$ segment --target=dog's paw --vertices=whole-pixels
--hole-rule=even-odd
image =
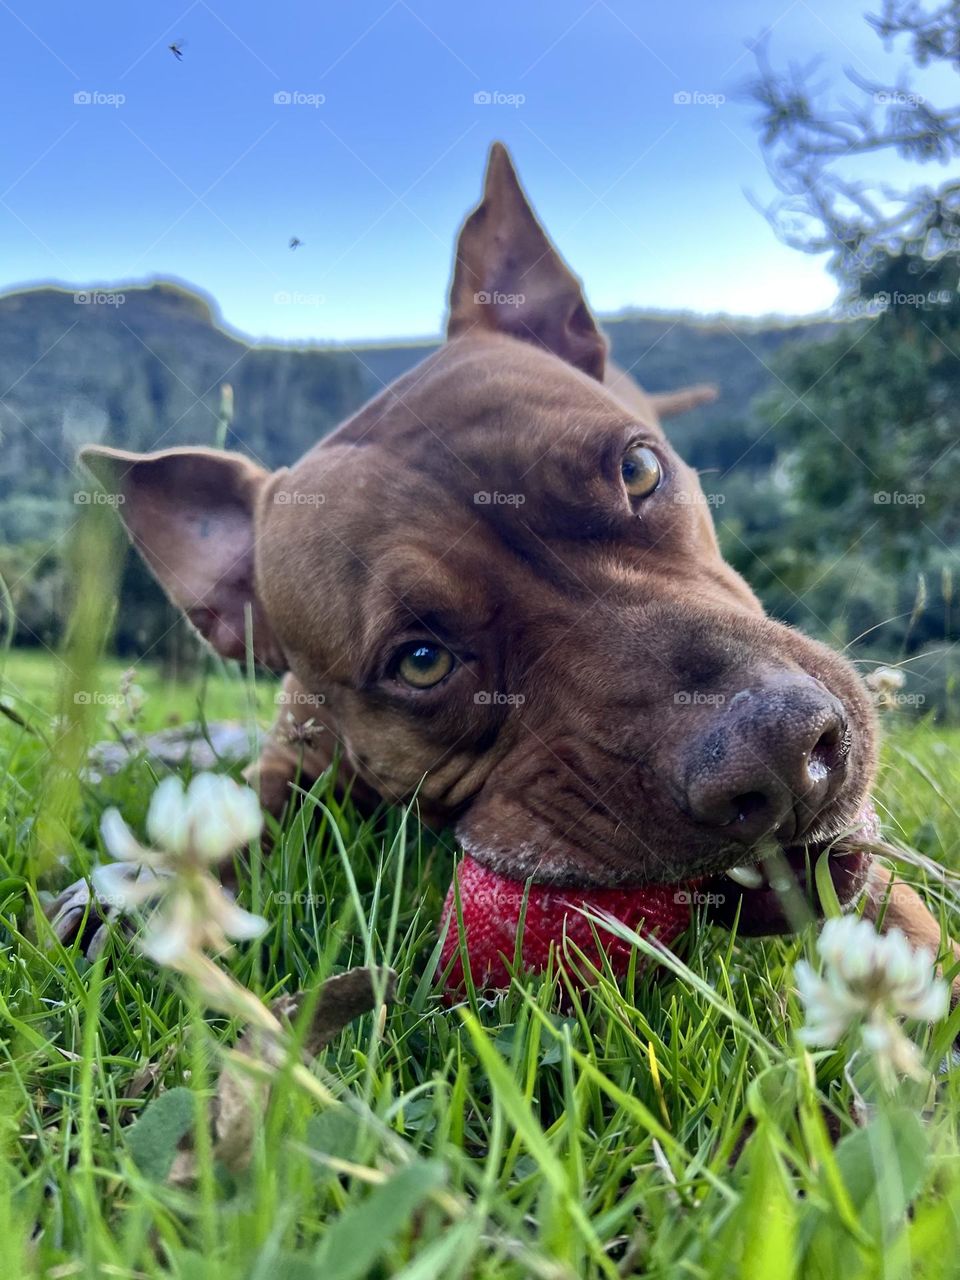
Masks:
[[[101,954],[109,929],[121,916],[120,908],[106,896],[99,894],[88,879],[79,879],[43,905],[52,935],[65,947],[78,946],[89,962],[94,962]],[[133,863],[112,864],[118,871],[134,876],[139,868]]]

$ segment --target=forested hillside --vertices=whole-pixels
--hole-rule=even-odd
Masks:
[[[364,398],[366,385],[359,362],[342,352],[250,345],[218,327],[209,302],[176,286],[161,283],[149,288],[85,295],[45,288],[0,297],[0,520],[0,542],[17,543],[42,537],[74,513],[64,506],[76,448],[86,441],[101,441],[135,449],[215,442],[222,383],[234,386],[236,411],[234,445],[273,465],[290,460],[325,433]],[[77,296],[103,299],[77,303]],[[113,296],[123,296],[121,305],[110,304]]]

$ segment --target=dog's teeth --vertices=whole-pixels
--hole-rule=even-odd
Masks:
[[[770,878],[770,887],[779,894],[787,893],[796,887],[796,881],[790,873],[780,875],[775,875]]]
[[[741,865],[730,868],[725,872],[727,876],[742,886],[749,889],[758,888],[763,884],[763,878],[758,868],[754,866]]]

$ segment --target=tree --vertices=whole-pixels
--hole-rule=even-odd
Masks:
[[[886,259],[905,256],[931,262],[957,253],[960,242],[960,181],[951,178],[937,186],[915,186],[905,189],[851,177],[850,160],[890,153],[921,166],[935,162],[945,166],[960,157],[960,105],[935,105],[906,78],[894,84],[871,83],[851,70],[845,74],[857,97],[838,101],[830,95],[828,84],[813,82],[817,64],[777,71],[771,65],[768,36],[753,44],[758,72],[746,89],[760,109],[757,124],[767,166],[780,195],[766,211],[779,235],[788,243],[810,253],[828,253],[847,302],[860,298],[860,282],[882,269]],[[944,65],[960,72],[960,0],[929,6],[918,0],[883,0],[882,14],[865,19],[888,48],[905,44],[918,71]]]
[[[805,252],[828,253],[850,324],[825,342],[787,349],[775,364],[782,385],[756,407],[778,449],[767,483],[757,486],[757,519],[747,512],[735,534],[732,557],[750,575],[775,613],[890,658],[960,636],[950,610],[960,531],[957,493],[960,488],[960,181],[904,189],[850,175],[850,158],[872,156],[879,174],[885,153],[923,164],[955,160],[960,153],[960,106],[933,106],[905,80],[894,86],[871,84],[848,72],[859,98],[839,105],[825,84],[813,84],[814,67],[773,71],[768,40],[756,45],[758,75],[748,88],[760,109],[758,124],[767,164],[780,195],[766,212],[784,241]],[[936,63],[960,71],[960,0],[932,9],[914,0],[886,0],[881,16],[866,19],[885,42],[906,41],[918,70]],[[776,502],[781,520],[770,520]]]

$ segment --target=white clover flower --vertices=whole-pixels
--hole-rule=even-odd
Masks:
[[[864,679],[865,684],[874,692],[879,694],[896,692],[903,688],[905,681],[905,676],[902,670],[885,666],[879,666],[869,673]]]
[[[901,702],[901,693],[906,679],[903,670],[880,665],[864,677],[864,682],[873,695],[876,706],[881,710],[896,708]]]
[[[946,1015],[949,1005],[948,985],[935,974],[933,954],[924,949],[914,949],[897,927],[880,936],[867,920],[851,916],[828,919],[816,944],[824,966],[821,974],[802,960],[795,968],[797,987],[806,1012],[806,1022],[799,1035],[803,1043],[831,1048],[857,1024],[861,1024],[861,1043],[876,1059],[883,1078],[889,1084],[898,1073],[923,1078],[917,1046],[904,1034],[898,1020],[905,1017],[932,1022]]]
[[[256,793],[225,776],[201,772],[185,791],[180,778],[168,777],[155,790],[148,810],[147,831],[157,849],[141,847],[116,808],[105,811],[100,828],[107,850],[119,863],[96,868],[92,878],[101,898],[122,909],[132,909],[152,900],[159,903],[140,940],[140,949],[159,965],[186,970],[192,958],[206,949],[221,953],[229,947],[229,940],[244,940],[260,936],[268,926],[265,920],[238,907],[209,872],[211,867],[260,834],[263,819]]]
[[[226,775],[202,773],[196,775],[185,793],[181,779],[175,776],[168,777],[156,788],[148,810],[147,831],[153,841],[168,853],[183,858],[194,856],[208,864],[217,864],[231,853],[259,835],[262,828],[262,815],[257,795],[249,788],[240,786]]]

